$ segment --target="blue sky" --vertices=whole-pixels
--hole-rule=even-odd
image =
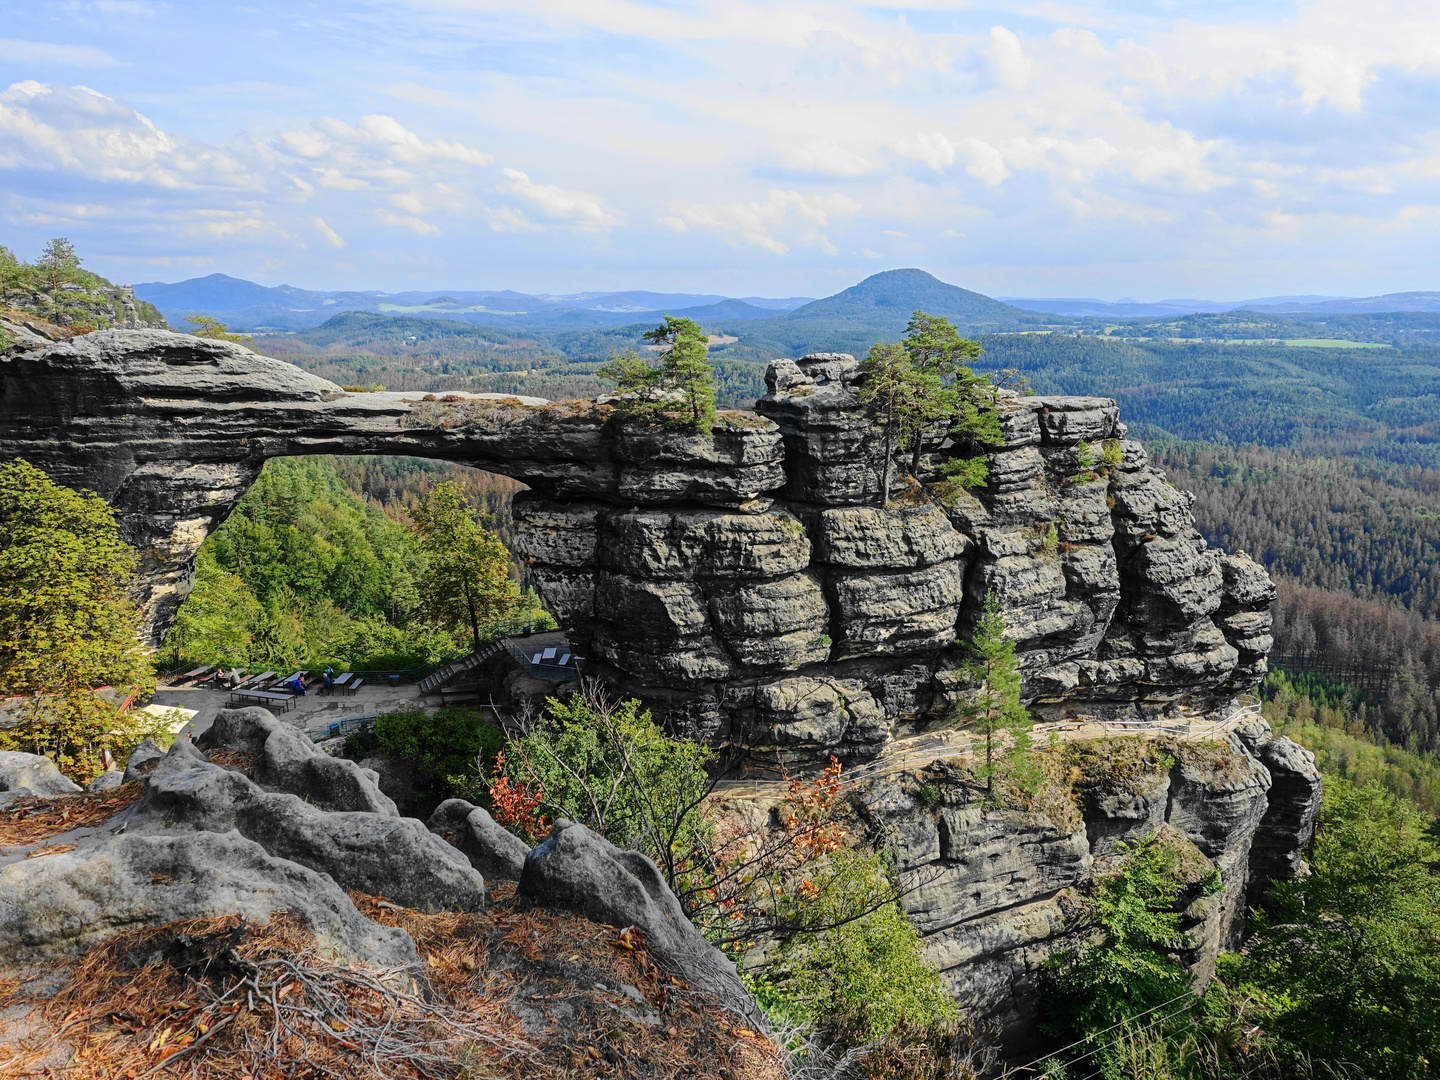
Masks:
[[[634,288],[773,295],[827,295],[881,269],[913,265],[989,295],[1231,298],[1296,293],[1363,295],[1440,286],[1440,3],[1338,0],[1299,2],[896,3],[590,0],[425,0],[361,3],[167,3],[156,0],[0,3],[0,242],[30,258],[49,235],[68,235],[93,268],[119,281],[174,280],[216,272],[313,288],[508,288],[541,293]]]

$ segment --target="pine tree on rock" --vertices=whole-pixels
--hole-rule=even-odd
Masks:
[[[986,780],[987,801],[995,802],[995,777],[1029,786],[1035,779],[1026,759],[1031,746],[1032,719],[1020,699],[1021,676],[1016,659],[1014,642],[1004,637],[1004,620],[998,603],[993,594],[987,594],[981,618],[969,646],[971,656],[961,670],[974,689],[964,692],[955,708],[954,718],[971,731],[985,737],[985,764],[975,772]]]
[[[689,424],[708,434],[716,419],[716,384],[713,370],[708,362],[708,338],[698,324],[691,319],[666,315],[664,324],[643,334],[646,340],[660,347],[661,363],[657,368],[632,349],[613,353],[611,360],[596,370],[597,376],[615,382],[619,393],[630,398],[625,410],[633,414],[673,412],[677,395]]]
[[[46,271],[50,278],[52,291],[57,289],[63,276],[78,269],[82,262],[68,238],[58,237],[48,241],[38,262],[39,267]]]

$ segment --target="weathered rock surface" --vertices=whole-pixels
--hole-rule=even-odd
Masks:
[[[496,823],[487,811],[461,799],[452,799],[444,802],[435,810],[428,822],[429,830],[458,849],[487,880],[520,880],[525,861],[531,849],[519,838]]]
[[[692,927],[655,865],[639,852],[619,850],[589,829],[562,820],[535,850],[498,826],[484,810],[458,799],[440,805],[429,825],[385,810],[333,808],[337,802],[374,800],[373,779],[351,765],[352,776],[304,765],[327,754],[289,739],[293,732],[262,709],[224,710],[208,733],[207,745],[221,763],[213,762],[189,739],[180,739],[143,775],[141,797],[111,819],[0,852],[0,960],[68,953],[121,931],[185,919],[237,914],[263,921],[276,911],[287,910],[306,920],[325,946],[365,963],[419,968],[414,942],[401,930],[378,926],[361,915],[346,894],[350,889],[421,911],[480,909],[486,899],[482,870],[517,881],[520,894],[544,906],[582,913],[596,922],[641,929],[649,952],[694,987],[714,994],[752,1026],[764,1027],[763,1016],[739,980],[733,965]],[[42,775],[46,760],[22,754],[4,764],[18,775]]]
[[[37,795],[66,794],[80,791],[79,786],[61,774],[53,762],[47,757],[22,752],[0,751],[0,791],[23,791]]]
[[[765,1019],[740,981],[733,963],[705,940],[689,921],[655,864],[640,852],[620,850],[584,826],[562,819],[554,823],[548,837],[527,854],[516,891],[546,903],[578,910],[594,921],[622,927],[635,926],[643,932],[648,950],[662,958],[694,986],[715,994],[722,1002],[763,1028]]]
[[[959,1001],[970,1010],[1002,1020],[1013,1038],[1033,1032],[1042,964],[1053,952],[1073,946],[1080,895],[1087,879],[1112,867],[1121,845],[1152,836],[1175,852],[1184,889],[1178,909],[1182,915],[1180,960],[1202,980],[1210,978],[1218,952],[1237,943],[1245,909],[1265,893],[1271,879],[1293,877],[1313,829],[1318,806],[1318,778],[1309,755],[1287,739],[1274,739],[1263,722],[1218,742],[1146,742],[1134,737],[1085,745],[1073,805],[1031,812],[970,805],[970,789],[942,762],[916,773],[862,784],[857,800],[874,836],[889,847],[910,890],[900,903],[924,936],[927,956],[939,965]],[[923,784],[939,797],[920,799]]]
[[[1192,523],[1190,496],[1169,486],[1126,431],[1110,398],[1000,395],[995,405],[1005,437],[1002,446],[953,445],[942,423],[924,435],[917,480],[930,483],[953,456],[983,455],[990,475],[984,488],[916,498],[859,402],[862,369],[852,356],[829,353],[772,362],[756,412],[723,411],[712,433],[623,418],[608,401],[548,402],[495,395],[356,394],[234,344],[151,330],[107,330],[60,342],[19,345],[0,356],[0,456],[22,456],[64,483],[93,488],[117,506],[125,535],[140,547],[154,634],[163,632],[188,587],[194,551],[272,456],[317,452],[410,454],[460,461],[513,476],[532,487],[513,501],[518,546],[540,591],[596,674],[647,700],[674,730],[720,742],[750,739],[809,755],[873,756],[897,728],[916,729],[948,711],[954,696],[955,641],[970,635],[987,594],[998,599],[1025,674],[1024,696],[1041,715],[1104,718],[1219,713],[1264,675],[1274,586],[1255,563],[1209,550]],[[793,677],[850,682],[882,715],[852,722],[779,722],[758,691]],[[886,475],[899,498],[887,508],[876,505]],[[763,738],[772,729],[813,739]]]

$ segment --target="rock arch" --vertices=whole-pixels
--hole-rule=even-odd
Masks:
[[[677,729],[711,740],[867,757],[895,730],[927,724],[949,701],[957,646],[987,591],[999,598],[1026,672],[1026,694],[1041,712],[1105,716],[1219,708],[1264,674],[1274,586],[1254,562],[1208,550],[1189,513],[1192,497],[1169,486],[1125,432],[1112,399],[1008,396],[998,406],[1007,441],[990,455],[991,485],[949,507],[923,503],[875,509],[883,463],[856,397],[857,364],[841,353],[772,362],[756,412],[723,411],[712,436],[623,422],[605,401],[554,402],[494,395],[357,394],[240,346],[162,331],[112,330],[0,354],[0,458],[23,457],[66,485],[95,489],[117,509],[124,534],[141,552],[151,633],[158,641],[189,589],[195,552],[272,457],[306,454],[400,454],[456,461],[514,477],[532,487],[514,505],[521,549],[551,610],[623,689],[644,695]],[[948,447],[940,430],[927,444],[920,479],[935,476]],[[1095,471],[1082,464],[1079,443],[1111,446],[1111,463]]]

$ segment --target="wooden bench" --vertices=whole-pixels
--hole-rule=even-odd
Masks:
[[[231,696],[232,703],[237,700],[247,700],[277,706],[281,712],[286,711],[294,704],[294,695],[261,690],[236,690],[232,691]]]
[[[354,696],[355,694],[365,681],[363,678],[357,678],[343,686],[337,682],[335,687],[343,693],[350,696]]]

